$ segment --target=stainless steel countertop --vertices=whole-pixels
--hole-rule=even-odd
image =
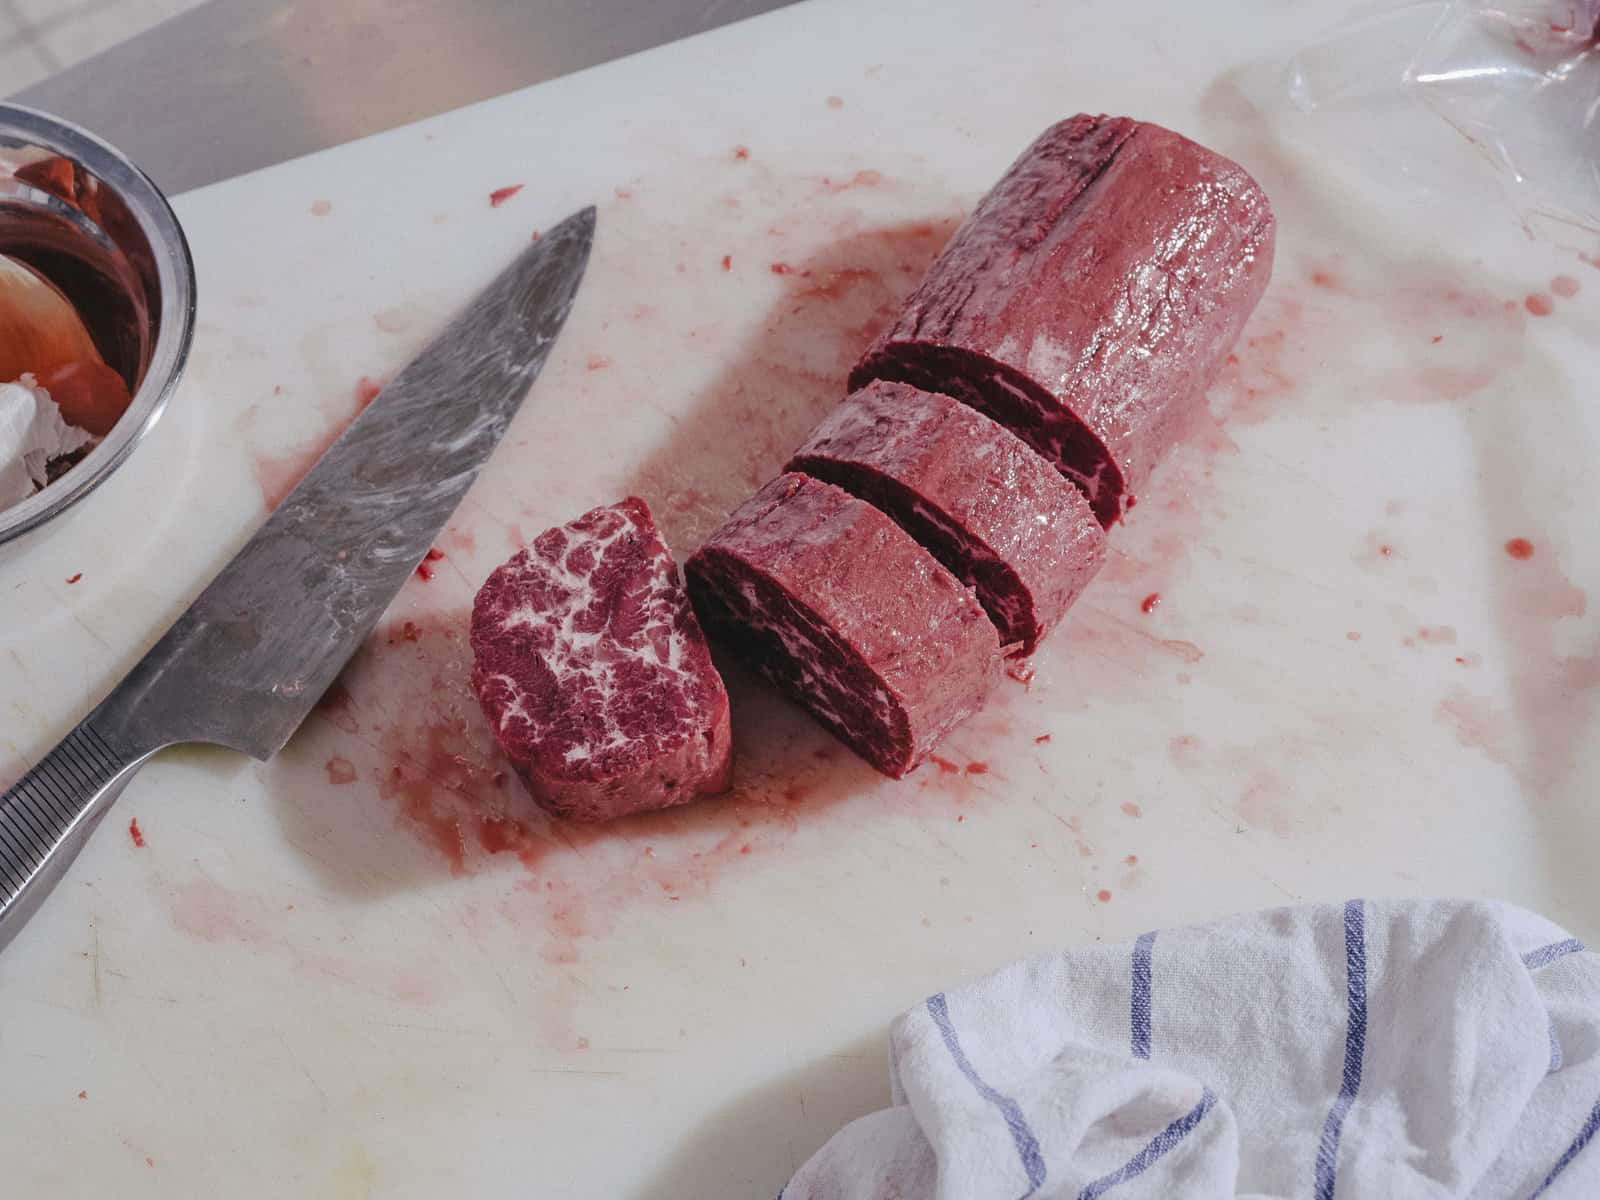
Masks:
[[[180,192],[426,117],[783,6],[794,0],[212,0],[202,6],[21,92],[14,99],[77,122],[114,143],[170,193]]]

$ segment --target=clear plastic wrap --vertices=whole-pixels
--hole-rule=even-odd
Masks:
[[[1422,120],[1435,126],[1441,118],[1498,169],[1512,206],[1530,233],[1559,241],[1587,243],[1600,233],[1600,0],[1433,0],[1392,7],[1360,18],[1291,58],[1286,83],[1290,103],[1302,113],[1363,118],[1345,122],[1341,131],[1371,164],[1425,189],[1443,193],[1461,185],[1461,173],[1450,165],[1453,148],[1399,131]]]

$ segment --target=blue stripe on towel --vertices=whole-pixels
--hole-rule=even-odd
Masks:
[[[1544,967],[1570,954],[1582,952],[1586,949],[1582,942],[1575,938],[1569,938],[1540,947],[1523,955],[1521,959],[1528,970],[1533,971]]]
[[[1314,1193],[1316,1200],[1332,1200],[1334,1194],[1340,1136],[1345,1118],[1359,1091],[1363,1064],[1367,1014],[1366,973],[1363,902],[1358,899],[1345,902],[1344,923],[1347,973],[1347,1030],[1343,1070],[1340,1090],[1325,1120],[1315,1160]]]
[[[949,1016],[946,998],[942,992],[926,1000],[926,1008],[940,1032],[951,1056],[958,1068],[983,1098],[999,1110],[1011,1135],[1031,1186],[1025,1196],[1031,1196],[1045,1180],[1047,1173],[1038,1142],[1018,1104],[1012,1099],[1001,1094],[979,1077],[963,1050]]]
[[[1206,1087],[1199,1103],[1188,1113],[1173,1122],[1159,1133],[1136,1155],[1120,1168],[1090,1183],[1079,1195],[1078,1200],[1095,1200],[1111,1188],[1140,1174],[1175,1147],[1205,1118],[1216,1102],[1216,1096]]]
[[[1151,1051],[1152,952],[1156,933],[1152,931],[1140,935],[1136,941],[1132,955],[1130,1016],[1131,1038],[1131,1054],[1136,1058],[1149,1060]]]
[[[1547,1190],[1558,1176],[1564,1171],[1600,1129],[1600,1102],[1590,1112],[1583,1126],[1574,1140],[1560,1157],[1540,1184],[1530,1195],[1528,1200],[1535,1200]]]

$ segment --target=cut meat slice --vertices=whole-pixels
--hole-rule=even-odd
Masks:
[[[1031,654],[1040,638],[1057,623],[1098,570],[1105,556],[1106,535],[1078,489],[1018,438],[987,417],[949,397],[901,383],[875,382],[850,396],[817,427],[787,467],[838,486],[887,513],[975,594],[998,629],[1001,644],[1021,655]]]
[[[818,721],[885,774],[899,778],[914,768],[953,727],[977,709],[1001,677],[1003,657],[996,632],[972,594],[882,512],[830,484],[789,473],[775,479],[737,510],[686,564],[688,587],[706,630],[809,710]]]
[[[898,380],[955,396],[1008,426],[1082,487],[1104,526],[1116,521],[1197,406],[1269,280],[1276,227],[1265,193],[1238,164],[1163,128],[1122,118],[1080,115],[1050,128],[1020,157],[962,225],[901,311],[852,372],[853,389],[876,379]]]
[[[589,822],[679,804],[729,786],[731,742],[728,698],[671,557],[643,500],[629,498],[546,532],[493,573],[476,596],[472,617],[473,685],[490,726],[535,800],[561,817]]]

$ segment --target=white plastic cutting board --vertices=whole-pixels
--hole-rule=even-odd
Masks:
[[[149,442],[63,531],[0,568],[0,774],[37,757],[126,669],[262,519],[265,504],[353,412],[359,379],[390,375],[535,231],[591,200],[600,205],[598,250],[571,323],[508,439],[442,539],[434,579],[410,583],[336,699],[268,766],[206,749],[165,754],[142,772],[51,901],[0,959],[0,1134],[9,1196],[768,1197],[839,1124],[887,1101],[883,1037],[888,1018],[934,990],[1023,954],[1266,905],[1358,895],[1444,893],[1505,897],[1546,912],[1586,938],[1600,932],[1593,783],[1600,771],[1593,479],[1600,271],[1524,237],[1491,187],[1436,205],[1342,167],[1332,147],[1251,107],[1243,64],[1279,56],[1339,21],[1341,6],[878,3],[815,2],[181,198],[203,297],[196,348],[184,386]],[[738,789],[727,799],[599,832],[476,824],[470,813],[517,802],[465,693],[464,618],[477,583],[528,536],[629,491],[649,499],[681,553],[771,472],[839,392],[848,364],[970,204],[1045,124],[1081,109],[1128,113],[1170,125],[1242,160],[1272,194],[1281,225],[1277,275],[1202,428],[1165,463],[1114,540],[1113,560],[1041,655],[1031,690],[1014,683],[908,782],[883,782],[782,703],[735,677]],[[1561,273],[1581,286],[1539,318],[1523,302]],[[497,208],[489,191],[526,185]]]

